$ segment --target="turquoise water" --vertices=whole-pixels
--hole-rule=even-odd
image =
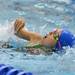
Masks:
[[[75,34],[74,30],[75,28],[75,1],[73,0],[0,0],[0,33],[1,31],[0,37],[0,41],[10,41],[10,42],[14,47],[20,47],[22,43],[26,42],[28,41],[22,40],[14,36],[12,32],[13,32],[13,27],[11,31],[11,22],[15,20],[18,17],[24,17],[26,21],[26,27],[30,30],[35,32],[39,32],[42,34],[40,35],[45,35],[46,33],[50,31],[54,28],[56,27],[59,28],[66,28],[68,29]],[[14,66],[16,68],[22,69],[26,71],[26,72],[30,72],[29,71],[33,73],[33,75],[75,75],[75,48],[68,48],[70,47],[66,48],[67,52],[62,56],[59,55],[54,53],[53,55],[47,55],[49,56],[41,55],[31,55],[27,54],[23,51],[14,51],[16,50],[9,48],[11,49],[5,49],[7,48],[0,49],[0,63],[8,64]],[[14,41],[14,45],[13,43]]]

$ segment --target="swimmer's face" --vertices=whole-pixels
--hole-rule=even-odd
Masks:
[[[55,40],[53,34],[54,33],[50,34],[49,34],[43,38],[42,43],[43,46],[53,47],[55,44]]]
[[[43,46],[54,47],[55,43],[56,45],[56,39],[55,41],[54,35],[57,34],[58,35],[59,34],[60,35],[61,34],[61,30],[57,29],[56,30],[52,32],[48,32],[50,33],[48,34],[43,38],[42,43]]]

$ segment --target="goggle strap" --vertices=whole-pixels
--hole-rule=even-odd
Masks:
[[[59,48],[61,48],[61,44],[59,40],[58,43]]]

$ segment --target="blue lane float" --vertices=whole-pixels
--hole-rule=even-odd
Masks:
[[[27,73],[23,71],[18,69],[14,69],[14,68],[8,65],[0,64],[0,75],[32,75],[32,73],[30,72]]]

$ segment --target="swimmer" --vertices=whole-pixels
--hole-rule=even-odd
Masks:
[[[61,52],[61,51],[64,46],[68,46],[72,47],[75,41],[75,38],[73,34],[67,30],[63,29],[56,29],[51,32],[50,32],[45,36],[44,37],[42,36],[38,33],[33,32],[29,31],[24,28],[25,24],[25,23],[24,19],[20,18],[18,20],[17,18],[14,24],[15,35],[23,39],[30,41],[30,43],[34,43],[33,44],[37,43],[41,46],[52,49],[53,52]]]

